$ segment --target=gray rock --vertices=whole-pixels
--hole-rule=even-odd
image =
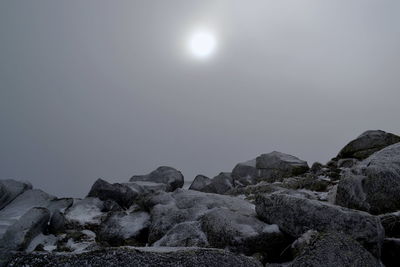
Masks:
[[[260,171],[259,175],[261,175],[259,179],[264,180],[270,182],[280,181],[285,178],[302,174],[309,170],[309,167],[306,161],[301,160],[298,158],[291,155],[286,154],[279,152],[275,151],[267,154],[263,154],[256,158],[256,166]]]
[[[234,182],[242,186],[246,186],[248,185],[255,184],[259,175],[259,171],[256,167],[256,159],[254,159],[249,161],[240,163],[237,164],[232,171],[232,178],[236,181]]]
[[[379,217],[383,226],[385,230],[385,236],[387,237],[391,237],[400,238],[400,212],[395,212],[393,213],[389,213],[380,215]]]
[[[349,158],[364,159],[368,157],[374,153],[390,145],[400,142],[400,136],[395,135],[391,133],[387,133],[383,131],[379,130],[371,130],[365,132],[358,137],[354,140],[347,144],[338,154],[337,158]]]
[[[54,234],[65,232],[66,228],[65,226],[66,226],[67,221],[64,215],[64,214],[59,211],[55,211],[52,215],[49,222],[49,228],[48,226],[49,233]]]
[[[65,211],[65,217],[67,222],[76,226],[93,225],[100,225],[102,219],[105,215],[103,211],[104,207],[104,202],[97,198],[88,197],[81,200],[75,200],[73,205]]]
[[[7,261],[10,256],[12,251],[22,250],[26,248],[34,237],[43,232],[47,225],[47,223],[50,218],[50,213],[47,209],[43,208],[32,208],[22,216],[13,224],[9,227],[0,240],[0,266],[4,265]]]
[[[103,201],[111,199],[118,203],[121,207],[126,208],[130,207],[138,196],[137,192],[133,191],[129,186],[122,184],[117,183],[111,184],[99,178],[93,185],[90,191],[87,196],[90,197],[96,197]]]
[[[360,244],[344,234],[338,233],[324,233],[318,235],[306,246],[298,257],[292,262],[291,267],[317,267],[324,266],[328,267],[349,266],[378,267],[382,266],[380,262],[369,252],[363,248]]]
[[[209,245],[206,234],[201,230],[200,222],[196,221],[188,221],[190,222],[185,222],[177,224],[170,230],[159,240],[155,242],[153,246],[158,247],[208,247]]]
[[[227,251],[214,249],[186,248],[174,248],[170,249],[166,248],[162,250],[158,248],[110,248],[77,254],[71,253],[55,254],[41,253],[23,254],[15,255],[9,265],[10,266],[89,266],[97,267],[106,266],[150,266],[179,267],[189,266],[204,267],[262,267],[261,263],[253,258],[233,254]]]
[[[212,181],[210,178],[203,175],[197,175],[191,185],[190,184],[189,190],[191,190],[202,191],[205,186],[209,185]]]
[[[292,243],[290,248],[291,250],[291,254],[292,254],[294,258],[300,255],[304,249],[305,248],[310,245],[313,240],[314,242],[315,237],[317,237],[319,233],[317,231],[313,230],[309,230],[302,235],[302,236],[297,239]]]
[[[335,203],[342,206],[367,211],[373,214],[381,214],[400,210],[400,142],[380,150],[358,164],[340,180],[337,190]]]
[[[128,214],[124,212],[111,212],[105,220],[101,225],[98,235],[98,239],[102,242],[106,242],[109,246],[134,245],[145,245],[147,242],[147,236],[145,232],[148,228],[150,224],[150,215],[146,212],[136,212]]]
[[[233,179],[230,173],[222,172],[221,173],[213,178],[210,183],[201,189],[200,191],[208,193],[223,194],[232,189],[236,186]]]
[[[381,258],[383,263],[386,267],[397,267],[399,266],[400,258],[400,239],[398,238],[386,238],[384,241],[383,245],[382,256]]]
[[[149,182],[162,183],[167,185],[167,191],[173,191],[177,188],[182,188],[184,183],[184,178],[181,172],[171,167],[164,166],[160,166],[162,167],[159,167],[154,171],[146,175],[137,175],[133,176],[130,180],[130,182],[143,181]]]
[[[337,167],[340,168],[350,168],[354,166],[358,163],[358,160],[353,158],[342,158],[344,159],[339,159],[337,163]]]
[[[306,199],[294,196],[281,194],[267,194],[257,196],[256,203],[256,211],[260,218],[270,224],[277,224],[282,231],[296,238],[300,237],[305,232],[312,229],[321,232],[333,231],[334,232],[343,232],[359,242],[369,251],[379,258],[381,250],[381,247],[384,236],[384,230],[378,218],[367,213],[340,207],[332,205],[328,203]]]
[[[17,181],[9,179],[5,179],[7,180],[0,180],[0,210],[2,209],[8,204],[25,191],[31,189],[32,189],[32,185],[27,183]]]

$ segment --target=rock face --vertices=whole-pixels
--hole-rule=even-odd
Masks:
[[[368,157],[374,153],[390,145],[400,142],[400,136],[395,135],[391,133],[387,133],[383,131],[379,130],[371,130],[365,132],[345,146],[338,154],[337,158],[355,158],[360,160],[364,159]]]
[[[324,266],[328,267],[349,266],[354,266],[377,267],[381,266],[380,262],[370,253],[366,250],[357,242],[345,235],[338,233],[322,233],[312,240],[309,245],[306,246],[301,253],[293,262],[290,266],[293,267],[315,267]]]
[[[98,238],[103,242],[108,242],[106,243],[112,246],[133,245],[145,245],[147,242],[147,238],[144,234],[143,238],[144,231],[146,231],[150,224],[150,215],[146,212],[135,212],[127,214],[124,212],[112,212],[102,224],[99,231]]]
[[[261,195],[256,198],[256,211],[260,218],[271,224],[277,224],[282,231],[294,237],[299,237],[307,231],[312,229],[321,232],[331,231],[345,233],[362,244],[367,249],[372,253],[379,258],[384,235],[384,230],[378,218],[367,213],[352,210],[335,206],[330,204],[283,194],[273,194],[269,195]]]
[[[286,154],[279,152],[275,151],[267,154],[263,154],[256,158],[256,165],[257,169],[260,169],[260,179],[270,182],[280,181],[284,178],[299,175],[304,173],[310,169],[306,161],[301,160],[298,158],[291,155]]]
[[[387,147],[375,153],[368,158],[358,164],[353,168],[351,173],[349,173],[339,182],[337,190],[335,204],[356,209],[367,211],[373,214],[380,214],[400,210],[400,143],[398,143]]]
[[[120,248],[116,249],[107,249],[97,250],[90,252],[78,254],[24,254],[16,255],[8,266],[89,266],[123,266],[163,266],[167,267],[186,266],[211,267],[229,267],[233,266],[242,267],[263,267],[260,263],[253,258],[233,254],[227,251],[214,249],[184,248],[168,250],[135,249],[131,248]]]
[[[109,199],[113,200],[121,206],[127,208],[132,205],[135,199],[138,195],[138,193],[132,190],[129,186],[122,184],[117,183],[111,184],[99,178],[93,185],[89,193],[88,192],[88,197],[96,197],[104,201]]]
[[[9,179],[5,180],[0,180],[0,210],[10,203],[13,200],[22,193],[27,190],[32,189],[32,187],[30,184],[17,181]]]
[[[254,159],[249,161],[240,163],[237,164],[232,171],[232,176],[236,183],[240,184],[241,186],[245,186],[253,184],[255,184],[259,175],[259,171],[256,167],[256,159]]]
[[[167,190],[169,191],[173,191],[177,188],[181,188],[183,186],[184,182],[184,178],[181,172],[171,167],[164,166],[160,166],[162,167],[159,167],[154,171],[146,175],[139,175],[133,176],[130,180],[130,182],[143,181],[158,183],[162,183],[167,185]]]

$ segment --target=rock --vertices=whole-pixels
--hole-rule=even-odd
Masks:
[[[27,183],[17,181],[9,179],[5,179],[7,180],[0,180],[0,210],[2,209],[8,204],[25,191],[31,189],[32,189],[32,185]]]
[[[78,254],[68,253],[61,254],[41,253],[36,253],[28,254],[22,253],[14,256],[9,266],[103,266],[159,266],[170,267],[185,266],[208,267],[262,267],[261,263],[253,258],[233,254],[227,251],[214,249],[186,248],[166,248],[161,250],[157,248],[107,248]]]
[[[339,159],[337,163],[337,167],[340,168],[351,168],[357,164],[358,162],[358,160],[353,158],[346,158],[342,159]]]
[[[313,230],[309,230],[306,232],[292,243],[291,248],[291,252],[294,257],[294,258],[300,255],[304,249],[305,248],[310,245],[313,240],[317,237],[319,233],[317,231]]]
[[[366,211],[375,214],[381,214],[400,210],[400,142],[380,150],[358,164],[340,180],[338,185],[335,204],[343,206]]]
[[[256,167],[256,159],[254,159],[249,161],[237,164],[232,171],[232,178],[236,181],[234,182],[242,186],[246,186],[248,185],[255,184],[257,181],[259,171]]]
[[[379,130],[371,130],[365,132],[349,143],[340,151],[337,157],[338,159],[345,158],[355,158],[361,160],[366,158],[373,154],[373,153],[393,144],[400,142],[400,136],[395,135],[391,133],[387,133],[383,131]]]
[[[182,188],[184,183],[184,178],[181,172],[171,167],[164,166],[160,166],[162,167],[159,167],[154,171],[146,175],[139,175],[133,176],[130,180],[130,182],[143,181],[149,182],[162,183],[167,185],[167,191],[173,191],[177,188]]]
[[[213,181],[210,178],[203,175],[197,175],[192,183],[189,188],[189,190],[203,191],[202,190],[203,188],[211,183]]]
[[[177,224],[170,230],[159,240],[155,242],[153,246],[158,247],[208,247],[209,245],[206,234],[201,230],[200,222],[196,221],[188,221],[190,222],[185,222]]]
[[[136,192],[141,196],[148,194],[150,194],[161,191],[169,191],[169,187],[167,184],[161,183],[152,182],[144,181],[135,181],[137,182],[133,182],[125,183],[123,184],[129,186],[132,190]]]
[[[381,246],[384,236],[384,230],[378,218],[367,213],[340,207],[332,205],[328,203],[302,198],[295,196],[280,194],[267,194],[257,196],[256,203],[256,211],[259,217],[269,224],[277,224],[282,231],[296,238],[300,237],[305,232],[312,229],[321,232],[333,231],[334,232],[343,232],[359,242],[369,251],[379,258],[381,250]]]
[[[150,225],[150,215],[146,212],[136,212],[128,214],[124,212],[111,212],[105,220],[101,225],[98,235],[98,239],[102,242],[106,242],[109,246],[136,245],[145,245],[147,242],[147,230]]]
[[[385,236],[387,237],[391,237],[400,238],[400,213],[399,211],[397,212],[384,214],[379,216],[380,219],[383,226],[385,230]]]
[[[49,223],[49,227],[48,229],[51,234],[56,234],[64,232],[66,228],[65,226],[67,222],[65,217],[64,214],[59,211],[55,211],[52,215]]]
[[[286,154],[279,152],[275,151],[267,154],[263,154],[256,158],[256,166],[260,171],[260,179],[270,182],[280,181],[285,178],[302,174],[309,170],[309,167],[306,161],[301,160],[298,158],[291,155]]]
[[[314,162],[311,167],[310,171],[315,174],[318,174],[324,167],[324,165],[319,162]]]
[[[6,232],[8,228],[17,221],[26,213],[31,209],[35,207],[47,207],[50,205],[51,201],[56,199],[55,197],[48,194],[40,190],[34,189],[25,191],[14,199],[14,200],[1,210],[0,211],[0,238]]]
[[[219,194],[223,194],[232,189],[235,187],[234,181],[230,173],[222,172],[221,173],[212,179],[210,183],[200,190],[203,192]]]
[[[76,200],[72,206],[65,211],[65,217],[69,223],[75,224],[76,226],[93,225],[100,225],[101,220],[105,215],[102,211],[104,207],[104,202],[97,198],[88,197],[81,200]]]
[[[303,250],[299,256],[292,262],[291,267],[315,267],[324,266],[328,267],[349,266],[378,267],[382,266],[378,260],[369,252],[363,248],[360,244],[344,234],[338,233],[323,233],[316,236]]]
[[[387,267],[397,267],[399,266],[400,258],[400,239],[396,238],[386,238],[384,241],[383,245],[382,256],[382,260],[383,264]]]
[[[330,183],[326,180],[316,178],[318,177],[310,176],[307,176],[303,177],[295,177],[285,178],[282,183],[282,187],[295,190],[300,189],[305,189],[313,191],[322,192],[326,192]]]
[[[262,252],[269,256],[269,260],[276,260],[280,256],[282,251],[290,244],[290,240],[286,238],[277,225],[268,225],[253,216],[246,216],[224,208],[214,208],[214,209],[202,216],[200,220],[202,229],[206,234],[209,243],[211,247],[220,248],[226,248],[233,252],[242,253],[249,255],[253,254],[255,252]]]
[[[11,225],[4,234],[0,240],[0,267],[7,261],[11,251],[23,250],[27,247],[32,239],[36,236],[44,231],[50,218],[50,213],[47,209],[43,208],[32,208],[19,218],[18,221]]]
[[[127,208],[131,206],[138,195],[138,193],[132,190],[129,186],[122,184],[117,183],[111,184],[99,178],[93,185],[89,193],[88,192],[88,197],[96,197],[103,201],[108,200],[113,200],[119,204],[122,208]]]

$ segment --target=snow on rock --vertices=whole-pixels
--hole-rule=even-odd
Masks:
[[[76,200],[72,206],[65,211],[65,217],[68,221],[82,225],[90,224],[95,225],[99,225],[104,214],[102,211],[104,205],[102,200],[96,198],[88,197],[81,200]]]

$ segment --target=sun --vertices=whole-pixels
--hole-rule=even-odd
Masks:
[[[197,31],[192,34],[189,39],[188,46],[190,53],[195,57],[199,59],[204,59],[208,58],[212,55],[213,55],[216,49],[217,43],[216,39],[213,33],[209,31]]]

